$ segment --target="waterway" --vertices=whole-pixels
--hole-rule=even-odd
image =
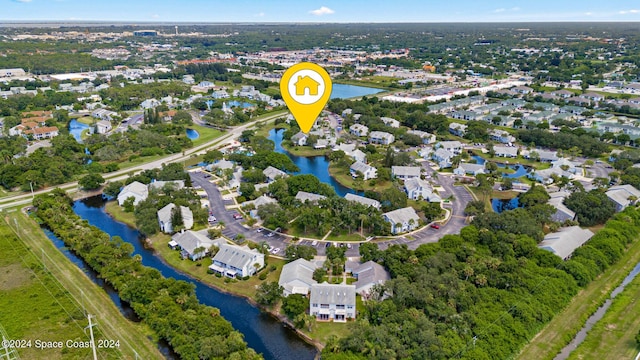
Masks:
[[[332,186],[338,195],[342,197],[348,193],[357,193],[356,191],[342,185],[333,178],[329,173],[329,160],[324,156],[319,156],[305,157],[293,155],[284,149],[281,144],[284,131],[283,129],[272,129],[269,133],[269,139],[275,142],[275,151],[281,153],[285,154],[299,167],[300,171],[294,174],[311,174],[317,177],[320,181],[328,184]]]
[[[626,286],[640,273],[640,262],[634,268],[618,287],[615,288],[610,295],[610,298],[606,300],[604,304],[596,310],[597,311],[588,318],[583,328],[579,331],[571,342],[564,348],[561,351],[553,360],[564,360],[568,358],[571,352],[579,346],[586,338],[587,334],[598,321],[602,319],[606,312],[612,304],[614,298],[623,291]]]
[[[515,171],[512,173],[503,173],[503,177],[508,178],[518,178],[527,175],[528,169],[524,166],[520,164],[507,165],[502,163],[496,163],[497,167],[502,169],[507,168]],[[487,161],[479,156],[475,155],[470,158],[475,160],[477,164],[483,165]]]
[[[491,204],[492,208],[495,213],[500,213],[504,211],[511,210],[515,209],[519,207],[519,199],[520,198],[516,197],[512,199],[502,199],[492,198],[491,200]]]
[[[77,121],[77,119],[72,119],[69,123],[69,131],[71,135],[75,138],[77,142],[82,143],[82,140],[81,135],[84,130],[86,130],[90,129],[90,126],[81,122]]]
[[[243,298],[221,292],[181,273],[164,263],[153,251],[144,247],[141,235],[138,231],[112,219],[106,212],[104,208],[105,203],[101,196],[75,201],[73,208],[75,213],[93,225],[112,236],[119,236],[125,241],[131,243],[134,247],[134,254],[140,255],[142,259],[142,264],[158,269],[164,276],[186,281],[196,285],[196,294],[201,303],[218,308],[224,318],[231,322],[234,328],[242,333],[249,346],[263,355],[266,360],[302,360],[313,359],[317,352],[315,348],[305,342],[292,330],[286,327],[271,315],[264,313]],[[113,302],[120,307],[119,299]],[[59,248],[64,245],[56,244]]]
[[[383,91],[383,90],[375,88],[366,87],[353,85],[337,84],[332,84],[332,92],[330,98],[334,99],[338,98],[343,99],[372,95]]]

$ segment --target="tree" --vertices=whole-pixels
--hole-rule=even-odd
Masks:
[[[397,209],[406,207],[408,199],[404,191],[402,191],[395,187],[390,188],[385,190],[381,193],[381,202],[383,211],[389,211]]]
[[[284,289],[278,283],[274,281],[275,282],[264,282],[258,286],[256,293],[256,300],[259,304],[269,306],[274,305],[282,297],[282,293]]]
[[[565,199],[564,204],[570,209],[575,212],[579,223],[583,226],[591,226],[604,223],[615,213],[615,204],[608,198],[606,194],[598,190],[595,189],[589,192],[582,192],[578,191],[573,193]]]
[[[299,314],[304,314],[309,306],[309,299],[305,296],[301,294],[291,294],[283,299],[282,304],[282,309],[287,316],[292,320],[296,318]]]
[[[382,257],[382,253],[379,249],[378,245],[375,243],[367,242],[361,244],[359,248],[359,253],[361,257],[361,262],[373,261],[378,262]]]
[[[503,178],[501,185],[502,190],[511,190],[513,187],[513,180],[510,178],[504,177],[506,178]]]
[[[519,203],[525,208],[530,207],[541,204],[546,204],[550,197],[546,191],[543,186],[537,185],[534,184],[528,191],[524,193],[519,195]]]
[[[312,278],[319,283],[321,283],[322,282],[324,277],[327,275],[327,270],[322,267],[315,269],[313,273],[313,277]]]
[[[208,150],[203,157],[203,161],[207,163],[213,163],[223,158],[223,153],[217,150]]]
[[[285,250],[285,255],[288,261],[293,261],[302,258],[307,260],[311,260],[317,253],[317,249],[314,247],[306,245],[289,245]]]
[[[175,232],[179,232],[182,228],[183,230],[184,226],[181,208],[180,206],[176,206],[172,209],[171,214],[171,218],[172,230]],[[198,251],[194,251],[195,254]]]
[[[78,182],[79,185],[84,189],[89,190],[93,190],[99,188],[105,181],[103,177],[99,174],[93,173],[85,176],[81,178]]]
[[[112,181],[114,182],[109,182],[105,187],[103,191],[104,194],[109,196],[112,197],[116,197],[119,193],[123,185],[123,183],[118,181]]]
[[[441,217],[444,211],[441,207],[439,203],[434,203],[428,202],[422,206],[422,210],[425,218],[427,222],[430,222],[437,219]]]
[[[303,313],[298,315],[294,318],[294,326],[297,328],[305,328],[310,332],[312,331],[313,325],[315,325],[316,320],[315,316]]]

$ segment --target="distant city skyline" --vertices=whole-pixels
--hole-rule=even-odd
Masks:
[[[510,22],[614,21],[640,21],[640,2],[627,0],[606,1],[586,0],[556,0],[520,1],[496,0],[492,1],[472,0],[458,0],[434,2],[422,0],[402,0],[391,2],[387,1],[347,0],[302,1],[284,0],[265,1],[255,0],[216,1],[208,0],[112,0],[108,1],[94,0],[0,0],[0,6],[3,10],[0,19],[7,21],[106,21],[141,22],[324,22],[328,23],[371,22]]]

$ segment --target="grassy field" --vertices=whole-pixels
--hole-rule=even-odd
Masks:
[[[199,133],[199,137],[193,141],[194,146],[198,146],[215,139],[225,134],[222,131],[194,124],[187,127],[195,130]]]
[[[354,184],[354,180],[350,173],[348,168],[341,168],[334,163],[329,165],[329,172],[332,177],[338,182],[342,185],[349,188],[355,188]],[[393,185],[391,181],[385,181],[380,183],[376,181],[375,185],[371,185],[371,180],[367,180],[363,182],[363,190],[372,190],[378,192],[380,192],[389,188]]]
[[[292,154],[298,156],[308,157],[317,156],[324,156],[329,149],[315,149],[309,146],[289,146],[283,143],[282,147]]]
[[[219,278],[214,275],[207,273],[208,267],[212,261],[210,257],[194,262],[190,260],[183,260],[180,255],[179,251],[170,249],[167,245],[171,236],[164,234],[156,234],[151,239],[154,248],[161,257],[171,266],[203,282],[225,291],[255,299],[256,288],[262,281],[257,276],[253,276],[248,280],[232,280],[224,278]],[[284,260],[277,259],[270,257],[266,261],[268,264],[264,270],[268,273],[266,280],[267,282],[278,281],[282,268],[285,263]],[[272,265],[276,265],[276,270],[270,272],[268,268]]]
[[[570,359],[585,359],[589,358],[600,359],[632,359],[638,354],[639,348],[635,340],[635,337],[640,329],[640,316],[633,316],[640,313],[640,277],[636,277],[625,289],[622,293],[617,296],[603,318],[597,322],[588,334],[584,342],[577,347],[571,354]]]
[[[105,208],[106,212],[110,215],[117,221],[124,223],[131,227],[136,227],[135,220],[135,215],[132,213],[128,213],[124,211],[122,207],[120,207],[117,201],[113,200],[106,203]]]
[[[563,311],[558,314],[525,346],[517,357],[517,359],[527,360],[532,359],[542,360],[547,359],[553,359],[558,352],[571,341],[573,337],[582,327],[590,315],[608,298],[610,293],[628,274],[640,260],[640,241],[635,240],[620,260],[587,286],[576,295]],[[592,357],[587,358],[597,359],[601,358],[614,359],[620,359],[620,357]],[[638,332],[637,326],[633,331]],[[635,313],[627,313],[628,316]]]
[[[153,333],[144,323],[134,323],[124,318],[104,290],[95,284],[74,264],[59,252],[34,221],[17,211],[3,214],[3,220],[0,225],[0,266],[3,276],[0,282],[0,322],[12,338],[41,339],[46,341],[89,340],[83,329],[88,324],[84,315],[83,306],[90,313],[95,315],[98,324],[94,329],[97,339],[119,340],[119,351],[102,349],[98,351],[100,358],[118,358],[135,359],[137,354],[138,358],[151,359],[163,359],[154,342],[150,339]],[[90,359],[90,349],[78,350],[64,347],[60,351],[56,350],[27,349],[19,353],[23,359]],[[7,223],[18,229],[19,239],[13,235]],[[43,271],[43,261],[48,271]],[[12,275],[5,277],[4,273]]]

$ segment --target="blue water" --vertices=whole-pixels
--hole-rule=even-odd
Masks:
[[[503,174],[503,177],[508,178],[518,178],[527,175],[528,169],[524,166],[520,164],[515,165],[506,165],[502,163],[496,163],[499,168],[508,168],[516,171],[513,173],[507,174]],[[477,164],[483,164],[487,161],[485,159],[476,155],[470,157],[475,160]]]
[[[360,86],[340,84],[332,84],[332,92],[330,98],[333,99],[337,98],[344,99],[369,95],[375,94],[383,91],[384,90],[373,88]]]
[[[218,308],[224,318],[231,322],[234,328],[242,333],[249,346],[263,355],[266,360],[274,359],[283,359],[300,360],[313,359],[316,354],[315,348],[304,342],[291,330],[285,327],[278,321],[271,316],[262,312],[243,298],[223,293],[211,287],[205,285],[179,272],[167,265],[149,249],[144,248],[141,235],[138,231],[112,219],[105,211],[103,197],[98,196],[74,202],[73,208],[75,213],[90,223],[112,236],[119,236],[125,241],[131,243],[134,247],[134,254],[139,254],[142,259],[142,264],[152,267],[160,271],[164,276],[186,281],[196,285],[196,294],[201,303]]]
[[[90,128],[90,126],[86,124],[77,121],[77,119],[72,119],[69,123],[69,131],[71,135],[75,138],[77,142],[82,143],[81,134],[83,131]]]
[[[253,106],[255,105],[247,102],[242,102],[234,100],[230,101],[225,101],[226,105],[230,107],[237,107],[248,108]]]
[[[199,132],[193,129],[187,128],[186,130],[186,134],[189,139],[194,140],[198,139],[199,137]]]
[[[499,213],[503,212],[504,211],[511,210],[515,209],[519,207],[519,197],[514,197],[516,198],[504,200],[492,198],[491,201],[491,205],[494,212]]]
[[[326,157],[322,156],[305,157],[293,155],[288,152],[281,146],[283,134],[283,129],[272,129],[269,133],[269,139],[275,142],[275,151],[281,153],[285,154],[299,167],[300,171],[294,174],[311,174],[316,176],[319,180],[332,186],[338,195],[342,197],[348,193],[358,194],[355,190],[346,187],[342,185],[330,176],[329,171],[329,161]]]

